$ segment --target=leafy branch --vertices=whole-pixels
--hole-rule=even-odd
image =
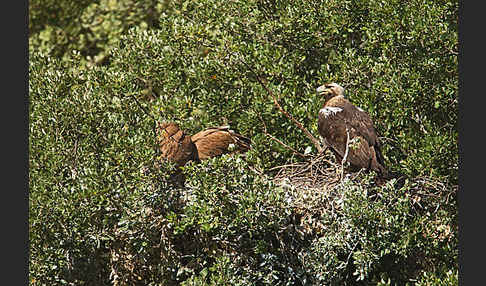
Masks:
[[[240,61],[254,74],[257,80],[272,98],[274,102],[274,104],[280,111],[282,113],[296,125],[299,129],[303,131],[305,135],[309,138],[316,148],[319,154],[320,153],[321,153],[323,149],[321,145],[319,140],[312,135],[306,128],[289,113],[285,110],[282,107],[279,103],[276,96],[273,93],[267,86],[254,70],[250,65],[248,65],[240,56]]]

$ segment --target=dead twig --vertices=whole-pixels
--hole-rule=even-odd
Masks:
[[[341,181],[343,180],[344,176],[344,164],[347,159],[348,154],[349,150],[349,131],[350,130],[346,129],[347,136],[346,145],[345,153],[342,160],[341,165]]]
[[[267,170],[270,171],[271,171],[279,169],[291,167],[296,167],[301,165],[299,164],[285,164],[287,165],[276,166],[269,169]]]
[[[279,143],[289,150],[293,152],[295,154],[303,158],[307,158],[308,156],[299,152],[291,147],[287,145],[277,138],[270,134],[266,132],[264,132],[265,135],[269,137],[275,141]]]
[[[359,241],[357,241],[354,245],[349,254],[346,261],[346,269],[349,265],[349,263],[352,256],[355,250],[359,243]]]
[[[277,174],[274,177],[274,181],[278,184],[284,180],[288,182],[288,184],[300,190],[305,190],[311,192],[311,190],[322,191],[332,187],[334,184],[339,182],[339,174],[335,172],[336,168],[336,164],[326,158],[326,154],[321,153],[313,156],[307,161],[289,164],[272,168],[274,170],[279,170]]]
[[[133,97],[138,106],[143,110],[145,114],[146,114],[150,117],[155,121],[156,121],[155,119],[148,111],[138,100],[135,94],[128,94],[132,97]]]
[[[157,121],[148,111],[138,100],[136,96],[136,94],[129,94],[135,101],[138,106],[142,109],[144,113],[150,117],[152,120],[153,118],[153,124],[152,129],[154,136],[154,138],[157,138],[157,134],[156,130],[157,126]],[[155,154],[157,154],[157,144],[155,144],[154,147]]]
[[[305,134],[311,141],[315,146],[319,154],[322,150],[319,140],[314,137],[305,127],[290,114],[282,108],[277,99],[272,92],[266,85],[258,75],[251,67],[251,66],[241,59],[240,59],[243,64],[254,74],[257,80],[272,98],[276,107],[288,118],[295,123],[295,125],[305,133]]]
[[[269,137],[273,140],[279,143],[292,152],[297,155],[304,158],[308,157],[308,156],[299,152],[293,148],[284,143],[280,140],[269,133],[267,132],[267,128],[265,123],[260,114],[258,114],[259,118],[263,125],[264,129],[264,134]]]

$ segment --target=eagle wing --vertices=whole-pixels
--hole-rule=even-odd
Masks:
[[[371,168],[383,173],[385,172],[383,157],[381,153],[380,146],[377,133],[370,117],[366,112],[350,104],[343,104],[339,106],[326,106],[319,111],[318,126],[319,132],[323,139],[325,144],[330,147],[338,155],[339,159],[343,158],[348,144],[348,161],[352,164],[364,168]],[[348,143],[348,133],[350,141]]]
[[[370,147],[373,147],[376,154],[376,158],[379,164],[384,165],[384,158],[381,151],[381,143],[377,132],[375,128],[371,118],[368,113],[360,108],[353,105],[349,103],[350,107],[348,110],[352,110],[349,116],[350,120],[349,124],[357,131],[359,135],[365,138],[368,143]]]
[[[194,134],[191,138],[195,145],[198,153],[198,155],[201,160],[231,152],[230,148],[230,144],[236,145],[236,151],[247,151],[250,147],[250,139],[247,138],[231,130],[230,130],[229,126],[219,126],[217,127],[211,127],[198,133]]]
[[[346,102],[344,109],[346,117],[346,122],[361,136],[365,138],[368,142],[370,146],[374,146],[379,144],[378,136],[375,128],[371,118],[368,113],[360,108],[355,106],[348,102]]]

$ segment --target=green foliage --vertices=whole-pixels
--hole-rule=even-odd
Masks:
[[[458,74],[457,69],[457,1],[437,1],[363,1],[163,1],[103,0],[93,1],[30,2],[29,19],[29,199],[30,279],[33,285],[69,284],[116,285],[357,285],[380,284],[457,285],[457,210],[455,197],[458,170],[457,127]],[[348,181],[337,188],[312,194],[315,199],[312,204],[302,206],[290,190],[272,183],[270,168],[298,160],[291,152],[265,135],[266,131],[300,152],[317,152],[306,136],[274,106],[272,99],[256,79],[254,70],[287,110],[317,137],[317,112],[324,102],[315,96],[315,87],[331,80],[343,84],[351,101],[370,113],[383,140],[384,152],[389,168],[408,177],[405,182],[393,181],[382,187],[373,186],[371,175],[360,181]],[[252,150],[244,156],[224,156],[184,167],[185,187],[177,187],[169,183],[173,165],[157,162],[152,119],[143,112],[138,102],[157,120],[177,121],[190,135],[208,126],[228,124],[252,139]]]
[[[424,274],[421,280],[416,283],[417,286],[439,285],[458,285],[458,270],[452,271],[453,270],[449,271],[443,275],[436,275],[428,273]],[[440,276],[444,276],[443,278]]]
[[[111,0],[101,0],[97,1],[56,1],[56,3],[31,1],[30,6],[30,17],[29,30],[31,34],[29,38],[29,49],[43,52],[43,53],[69,60],[72,50],[79,51],[83,57],[78,59],[85,65],[105,64],[109,62],[108,52],[118,41],[120,36],[131,27],[136,26],[142,29],[158,27],[158,18],[160,13],[168,5],[157,1]]]
[[[89,4],[77,20],[64,25],[50,25],[30,37],[32,49],[68,59],[73,48],[81,53],[81,62],[110,65],[110,52],[121,40],[122,50],[114,53],[125,66],[133,70],[135,76],[154,89],[167,107],[166,117],[192,117],[202,125],[209,121],[225,121],[241,126],[246,122],[252,133],[262,133],[254,127],[261,125],[259,115],[267,122],[268,128],[293,147],[309,145],[304,136],[271,105],[266,95],[242,61],[248,62],[268,83],[275,93],[282,94],[282,104],[297,118],[316,133],[316,111],[322,103],[313,96],[315,87],[325,81],[337,81],[344,85],[351,100],[368,111],[372,115],[385,142],[385,154],[396,169],[411,175],[447,176],[453,182],[457,181],[458,156],[457,141],[457,2],[415,1],[404,7],[397,2],[361,1],[348,2],[336,1],[313,2],[307,1],[293,3],[264,1],[226,2],[190,2],[110,1]],[[291,154],[280,149],[276,155],[279,163]],[[130,27],[139,27],[129,38],[122,37]]]
[[[32,265],[31,271],[60,283],[64,279],[76,281],[89,281],[99,275],[108,275],[107,270],[99,266],[103,261],[105,254],[102,246],[110,237],[110,225],[117,222],[125,211],[127,200],[138,189],[148,188],[152,178],[148,178],[140,173],[140,168],[152,161],[154,140],[144,134],[151,130],[145,118],[139,115],[137,107],[132,101],[114,96],[104,96],[106,83],[99,72],[71,74],[59,61],[36,55],[31,55],[29,71],[30,116],[29,165],[30,206],[29,217]],[[140,125],[145,122],[145,129]],[[87,272],[91,276],[84,276]]]
[[[29,3],[29,35],[32,35],[44,29],[48,26],[66,27],[71,23],[75,22],[85,7],[92,3],[99,2],[99,1],[88,0],[68,1],[44,0],[31,0]]]

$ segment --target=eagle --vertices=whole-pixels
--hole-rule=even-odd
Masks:
[[[198,158],[202,160],[228,153],[245,152],[250,149],[251,140],[236,132],[231,130],[229,126],[219,126],[215,127],[210,127],[191,136],[192,141],[196,146]]]
[[[161,157],[171,162],[175,163],[177,167],[184,166],[187,162],[192,161],[198,161],[196,145],[192,141],[190,136],[185,133],[179,126],[176,122],[166,122],[164,123],[158,123],[157,129],[159,146],[161,153]]]
[[[324,142],[332,151],[338,160],[342,161],[348,149],[346,160],[354,167],[374,170],[380,177],[385,178],[389,175],[384,163],[384,158],[381,151],[381,144],[371,118],[368,113],[353,104],[345,98],[344,88],[335,83],[330,83],[319,86],[316,90],[317,95],[325,97],[325,102],[318,115],[318,131]]]

